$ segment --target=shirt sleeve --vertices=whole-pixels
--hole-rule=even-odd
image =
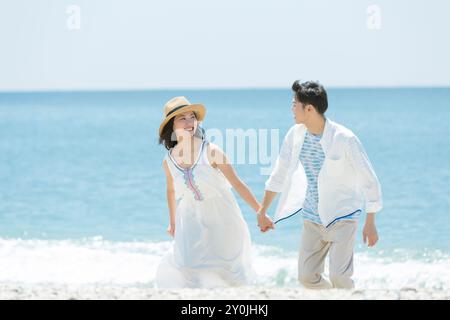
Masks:
[[[265,184],[265,190],[279,193],[282,191],[285,183],[292,155],[293,139],[295,127],[292,127],[286,135],[283,142],[280,152],[275,164],[274,169]]]
[[[378,212],[383,208],[381,186],[371,163],[359,139],[355,136],[350,138],[348,146],[348,156],[351,163],[355,170],[357,178],[358,185],[363,195],[365,203],[366,213],[373,213]]]

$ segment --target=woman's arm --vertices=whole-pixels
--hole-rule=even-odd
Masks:
[[[245,202],[251,206],[256,212],[260,209],[260,205],[256,198],[253,194],[249,188],[238,176],[235,170],[231,164],[229,160],[222,150],[217,146],[213,144],[209,144],[208,151],[208,158],[212,166],[219,169],[230,183],[232,186]]]
[[[166,177],[167,185],[167,197],[169,212],[169,226],[167,230],[168,233],[173,237],[175,233],[176,209],[175,191],[173,179],[169,169],[166,161],[164,160],[163,162],[163,166]]]

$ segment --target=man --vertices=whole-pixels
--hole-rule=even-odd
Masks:
[[[264,198],[258,214],[258,224],[262,232],[275,228],[273,223],[266,213],[276,194],[281,193],[275,216],[275,223],[299,213],[303,216],[304,221],[299,254],[298,269],[298,279],[305,287],[317,289],[333,288],[353,288],[353,252],[358,219],[364,207],[367,214],[363,231],[363,239],[370,247],[375,245],[378,240],[374,214],[382,209],[381,189],[378,179],[358,138],[348,129],[326,118],[325,113],[328,107],[327,95],[323,85],[311,81],[303,83],[296,81],[292,87],[294,94],[292,109],[296,124],[287,133],[274,169],[266,183]],[[330,282],[323,278],[324,260],[329,253],[330,273]]]

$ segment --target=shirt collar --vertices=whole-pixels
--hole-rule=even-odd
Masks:
[[[326,118],[324,130],[322,138],[320,141],[320,142],[325,153],[326,153],[330,146],[334,132],[334,128],[331,121],[327,118]]]

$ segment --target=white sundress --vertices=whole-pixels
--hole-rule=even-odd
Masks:
[[[210,165],[206,151],[208,142],[203,140],[197,160],[191,168],[187,169],[181,168],[172,157],[169,151],[165,158],[173,178],[177,200],[175,230],[173,250],[163,258],[157,270],[155,282],[158,288],[207,288],[237,286],[249,284],[253,275],[250,259],[251,243],[249,231],[240,209],[231,190],[231,186],[221,172]]]

